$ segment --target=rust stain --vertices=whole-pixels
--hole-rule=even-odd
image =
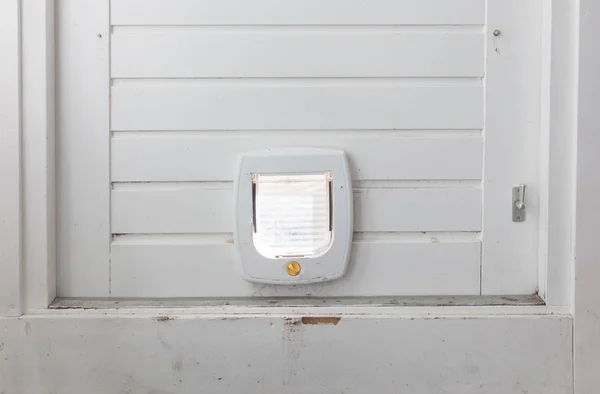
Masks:
[[[304,324],[312,325],[325,324],[330,324],[334,325],[334,326],[338,324],[341,318],[342,317],[302,317],[301,321],[303,325]]]
[[[174,319],[170,317],[165,315],[161,315],[163,316],[158,316],[156,319],[156,321],[162,322],[165,321],[173,320]]]

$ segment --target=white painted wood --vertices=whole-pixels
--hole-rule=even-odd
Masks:
[[[22,310],[21,285],[22,245],[21,194],[21,88],[20,1],[2,1],[0,5],[0,52],[1,56],[0,67],[0,316],[19,316]]]
[[[539,230],[540,234],[539,255],[540,291],[548,305],[570,305],[572,296],[571,279],[574,256],[575,218],[575,175],[576,152],[577,104],[577,50],[578,12],[576,3],[556,0],[543,4],[548,15],[545,20],[544,33],[546,56],[542,61],[547,74],[542,85],[542,100],[543,108],[540,153],[541,190],[546,187],[546,193],[540,193],[540,219]]]
[[[189,187],[189,185],[167,184],[158,185],[150,184],[142,184],[138,186],[127,186],[111,191],[111,232],[116,234],[137,233],[145,234],[156,233],[216,233],[233,232],[234,223],[233,212],[234,208],[233,199],[233,192],[231,184],[218,185],[219,189],[207,189],[200,185]]]
[[[84,293],[91,297],[108,297],[109,267],[108,263],[110,238],[109,211],[110,186],[109,173],[109,149],[110,137],[109,114],[109,4],[103,0],[82,1],[74,0],[62,0],[58,5],[56,22],[58,47],[57,60],[57,197],[59,214],[57,218],[58,242],[57,248],[58,268],[58,296],[72,296]]]
[[[145,237],[129,236],[120,237],[112,244],[111,261],[111,293],[112,297],[156,298],[179,297],[262,297],[285,296],[338,296],[441,295],[479,295],[479,270],[480,242],[473,237],[465,240],[444,242],[444,238],[434,236],[412,237],[404,242],[385,238],[355,242],[348,271],[342,278],[328,283],[292,286],[256,284],[245,281],[240,272],[241,266],[236,248],[230,238],[205,244],[203,238],[168,236]]]
[[[564,316],[513,316],[526,312],[511,309],[509,314],[492,307],[485,309],[494,316],[474,317],[483,310],[475,307],[461,317],[435,319],[436,315],[412,320],[381,314],[376,317],[351,320],[361,328],[335,332],[350,320],[346,315],[337,326],[308,326],[289,319],[287,327],[281,320],[283,316],[263,316],[259,319],[242,315],[208,314],[201,318],[190,312],[174,316],[176,320],[158,322],[151,318],[168,312],[161,308],[151,317],[142,311],[109,313],[105,311],[87,312],[76,311],[25,317],[21,319],[0,319],[0,378],[0,391],[15,392],[107,392],[160,390],[164,391],[193,392],[200,386],[224,392],[248,390],[254,378],[264,382],[258,374],[268,370],[266,388],[278,392],[307,390],[317,392],[332,388],[346,391],[367,392],[378,389],[395,393],[407,384],[407,392],[462,392],[466,391],[572,393],[571,358],[571,318]],[[595,177],[597,166],[597,113],[595,105],[598,90],[597,59],[598,14],[592,1],[581,0],[582,40],[579,101],[583,104],[579,116],[580,129],[578,171],[578,255],[575,315],[575,378],[577,394],[594,392],[599,384],[594,367],[600,358],[597,342],[600,332],[597,323],[597,254],[594,236],[597,226],[596,204],[598,193]],[[12,22],[0,24],[0,29],[12,27],[16,15],[3,12],[16,3],[3,2],[0,6],[0,20],[12,16]],[[0,82],[16,83],[14,63],[2,61],[0,68],[13,64],[11,73],[0,73]],[[0,157],[0,164],[13,159],[17,149],[12,145]],[[247,354],[256,355],[265,363],[251,361],[238,366],[230,360],[246,360]],[[269,352],[273,341],[280,338],[281,359]],[[0,182],[15,179],[3,177],[12,168],[2,165]],[[211,380],[214,373],[228,371],[225,380]],[[0,99],[3,105],[11,93],[2,86]],[[554,159],[563,150],[551,150],[557,138],[549,145]],[[2,226],[0,243],[3,248],[7,241]],[[2,184],[0,194],[16,190]],[[0,46],[12,37],[1,34]],[[6,120],[4,110],[0,118],[2,128]],[[299,371],[299,377],[289,376],[289,371]],[[3,215],[6,208],[13,204],[0,204]],[[81,343],[73,348],[74,339],[80,338]],[[8,280],[11,289],[19,281]],[[286,387],[277,379],[285,377]],[[0,284],[4,285],[7,277],[1,277]],[[163,351],[167,357],[155,357]],[[247,368],[262,366],[259,371]],[[11,235],[18,226],[9,228]],[[476,388],[474,381],[485,386]],[[7,268],[2,259],[1,270]],[[303,316],[302,309],[295,316]]]
[[[374,129],[480,129],[483,125],[483,87],[461,82],[451,82],[452,86],[436,86],[437,82],[430,86],[407,86],[401,82],[384,80],[368,81],[261,81],[185,80],[143,80],[114,82],[112,89],[111,125],[113,131],[142,130],[235,130]]]
[[[317,393],[342,392],[350,394],[372,392],[418,394],[443,393],[520,393],[571,394],[571,319],[566,316],[476,316],[465,319],[433,315],[410,318],[382,316],[343,316],[338,323],[313,325],[302,323],[302,311],[287,315],[260,315],[248,318],[219,314],[196,316],[187,314],[173,315],[167,311],[149,312],[140,310],[105,314],[92,311],[78,311],[77,317],[63,313],[1,320],[0,341],[4,343],[3,355],[0,359],[0,391],[34,393],[42,392],[102,394],[109,393],[197,393],[199,387],[209,393]]]
[[[343,131],[326,133],[318,131],[286,132],[230,132],[115,133],[111,143],[111,179],[115,182],[166,181],[233,181],[239,157],[245,152],[276,147],[301,146],[342,149],[349,157],[353,180],[373,179],[403,179],[422,180],[463,179],[481,179],[483,142],[479,131],[468,131],[455,134],[451,131],[441,131],[432,135],[408,132],[376,131]]]
[[[56,297],[56,252],[55,145],[55,83],[54,0],[22,0],[22,36],[23,158],[23,216],[24,236],[23,263],[25,308],[43,308],[48,306]]]
[[[354,226],[357,231],[481,231],[481,190],[476,188],[455,189],[451,188],[407,189],[365,189],[358,189],[354,194]]]
[[[537,292],[538,276],[537,270],[538,252],[537,244],[539,184],[538,155],[540,132],[540,85],[542,2],[524,2],[517,0],[488,0],[486,86],[486,110],[484,179],[482,269],[482,294],[528,294]],[[527,221],[520,223],[512,223],[512,186],[520,183],[527,184]],[[493,29],[499,29],[502,33],[498,36],[492,35]]]
[[[450,2],[445,0],[371,0],[367,2],[356,0],[329,0],[324,3],[318,0],[296,0],[283,2],[276,0],[257,0],[250,3],[243,0],[111,0],[111,24],[116,25],[324,25],[397,25],[401,24],[418,25],[422,24],[455,25],[465,24],[482,25],[485,20],[485,2],[478,0],[454,0]]]
[[[552,71],[551,67],[552,47],[552,2],[545,2],[542,6],[541,60],[541,89],[540,94],[541,98],[540,107],[541,111],[540,126],[539,169],[539,188],[540,192],[538,202],[538,287],[538,295],[545,300],[547,296],[548,227],[549,213],[548,208],[549,196],[547,192],[549,188],[549,156],[550,126],[551,96],[550,92],[551,88]]]
[[[289,32],[285,29],[217,29],[209,30],[190,27],[176,28],[114,28],[111,40],[111,76],[115,78],[162,77],[166,78],[259,77],[269,78],[282,77],[482,77],[484,73],[484,41],[481,29],[469,34],[442,31],[438,33],[412,34],[398,30],[369,31],[336,29],[325,31],[307,29]]]
[[[230,184],[218,184],[214,189],[212,183],[209,190],[204,184],[143,184],[125,185],[112,191],[111,198],[111,231],[116,234],[135,233],[149,234],[154,233],[228,233],[233,231],[233,192]],[[477,231],[481,229],[481,190],[474,188],[459,189],[455,188],[405,188],[401,189],[385,188],[361,188],[354,191],[354,230],[359,232],[374,231]]]
[[[179,22],[168,21],[170,11],[188,17],[179,6],[202,7],[201,2],[185,3],[176,1],[163,8],[156,0],[129,9],[133,3],[115,1],[113,41],[118,47],[120,39],[127,39],[122,49],[112,48],[123,61],[112,59],[116,78],[112,83],[112,115],[111,180],[117,182],[230,181],[238,154],[259,147],[301,145],[349,148],[355,179],[368,182],[386,180],[413,181],[477,180],[482,178],[482,141],[486,140],[483,238],[490,248],[491,264],[482,268],[490,273],[490,287],[482,286],[485,294],[534,293],[538,284],[537,253],[538,198],[543,192],[538,173],[540,130],[541,2],[491,1],[488,34],[487,74],[483,82],[480,73],[454,78],[421,78],[392,78],[382,74],[368,74],[378,66],[399,72],[419,60],[414,58],[401,66],[374,60],[345,79],[343,67],[359,67],[362,63],[352,60],[353,53],[340,43],[352,36],[360,53],[377,49],[377,39],[389,46],[418,37],[423,47],[426,40],[454,40],[481,37],[480,22],[471,25],[421,26],[415,17],[409,27],[378,22],[360,26],[337,22],[319,27],[308,21],[318,12],[305,17],[305,22],[294,26],[275,4],[265,14],[279,18],[279,23],[256,23],[252,13],[230,8],[227,17],[248,18],[247,22],[220,22],[217,17],[207,26],[200,22],[168,27]],[[316,74],[285,74],[297,64],[291,55],[264,61],[267,68],[263,74],[241,74],[234,70],[264,72],[250,61],[243,70],[235,59],[219,64],[228,55],[273,43],[279,53],[300,44],[310,48],[340,45],[343,50],[334,58],[325,53],[314,61],[341,62],[338,75],[322,74],[323,78],[296,78],[318,76],[323,71],[303,68]],[[189,204],[170,204],[165,199],[150,208],[131,199],[126,208],[112,211],[122,222],[143,224],[135,232],[167,223],[170,229],[156,232],[216,232],[186,227],[196,216],[203,218],[207,216],[194,209],[199,200],[190,200]],[[515,227],[510,218],[510,186],[522,182],[528,184],[529,220],[515,231],[503,231]],[[403,205],[395,199],[390,204],[371,202],[377,215],[366,214],[361,225],[373,220],[366,231],[402,231],[376,227],[381,223],[397,223],[385,207]],[[217,42],[225,47],[214,50],[224,56],[199,56],[199,49],[215,46]],[[463,55],[452,58],[465,67],[481,67]],[[163,22],[140,22],[144,27],[131,19],[163,16]],[[126,7],[129,20],[118,22],[119,7]],[[486,130],[482,139],[479,130],[484,127],[484,89],[486,95]],[[222,198],[217,218],[229,216]],[[433,67],[450,67],[450,62],[426,62]],[[479,209],[482,202],[468,199],[462,202]],[[460,217],[462,209],[441,209]],[[490,29],[500,27],[500,37],[493,36]],[[432,213],[444,207],[432,201]],[[133,65],[136,71],[115,71]],[[417,217],[419,212],[413,209],[406,217]],[[195,220],[211,227],[215,221]],[[209,6],[212,12],[227,3]],[[226,79],[237,75],[253,79]],[[341,14],[353,7],[348,1]],[[319,9],[326,15],[331,4]],[[440,8],[426,10],[436,16]],[[446,216],[435,215],[433,224]],[[411,3],[415,10],[425,3]],[[264,59],[274,52],[263,50]],[[450,199],[447,206],[459,206]],[[481,218],[479,213],[465,219]],[[244,48],[237,42],[243,36]],[[436,231],[452,231],[442,227]]]
[[[574,303],[573,307],[574,321],[574,377],[576,394],[585,394],[595,392],[600,384],[600,376],[596,367],[600,362],[600,288],[599,283],[600,273],[598,236],[600,221],[600,211],[597,206],[600,199],[600,184],[598,180],[598,170],[600,166],[600,135],[598,131],[600,127],[600,111],[598,111],[598,96],[600,92],[600,49],[597,41],[600,34],[600,5],[597,1],[581,0],[579,12],[579,43],[578,68],[579,84],[578,99],[577,163],[576,232],[576,261],[574,265]]]

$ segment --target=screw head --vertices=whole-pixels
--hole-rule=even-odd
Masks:
[[[292,262],[289,262],[286,268],[287,272],[290,276],[297,276],[301,271],[301,267],[299,263],[295,261],[290,261]]]
[[[496,36],[496,37],[501,35],[501,31],[499,29],[495,29],[493,32],[493,35]]]

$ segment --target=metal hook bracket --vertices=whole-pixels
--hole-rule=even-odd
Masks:
[[[520,184],[514,186],[512,190],[512,218],[513,222],[521,222],[525,221],[526,217],[526,205],[525,201],[526,195],[526,184]]]

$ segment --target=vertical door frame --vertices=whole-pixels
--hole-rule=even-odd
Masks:
[[[21,198],[22,186],[21,161],[21,19],[21,1],[12,0],[0,2],[0,52],[2,60],[0,62],[0,316],[19,316],[22,312],[22,281],[21,275],[22,249],[21,216],[22,202]]]
[[[575,166],[575,150],[577,122],[577,57],[578,7],[576,2],[557,0],[543,2],[542,60],[541,69],[541,113],[539,159],[539,187],[541,191],[539,198],[538,247],[538,293],[549,306],[570,306],[572,297],[571,275],[574,258]]]
[[[574,321],[574,385],[576,394],[596,393],[600,384],[600,376],[597,369],[600,362],[600,244],[598,237],[600,230],[600,66],[600,46],[597,41],[600,36],[600,3],[596,0],[580,0],[579,19],[579,64],[578,119],[577,130],[576,229],[576,244],[575,248],[573,313]]]
[[[0,65],[0,289],[0,316],[18,316],[32,309],[44,309],[54,300],[56,293],[55,173],[54,169],[55,157],[55,91],[54,0],[8,0],[0,2],[0,52],[3,56]]]
[[[56,297],[56,229],[55,156],[55,41],[54,16],[55,0],[21,0],[21,29],[22,41],[21,45],[22,105],[22,196],[23,208],[22,215],[23,249],[22,262],[24,311],[34,308],[46,308]]]

